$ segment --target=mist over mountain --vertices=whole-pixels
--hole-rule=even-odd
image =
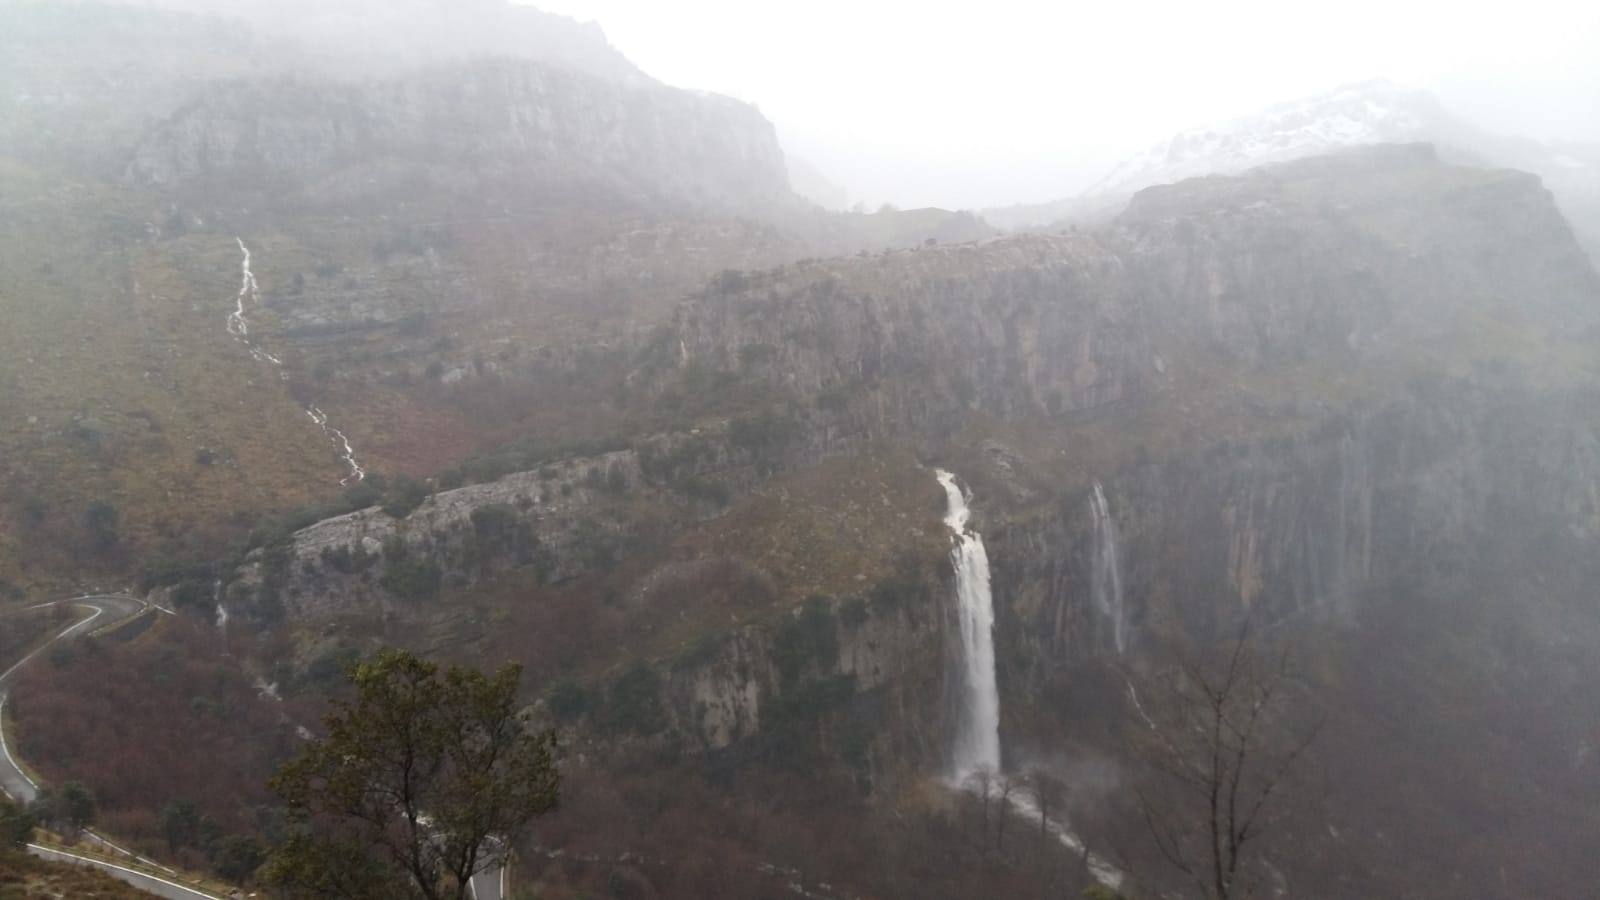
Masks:
[[[1047,227],[1066,220],[1103,217],[1114,212],[1127,198],[1145,187],[1213,174],[1233,174],[1260,166],[1362,145],[1419,142],[1435,144],[1445,158],[1467,165],[1514,168],[1539,174],[1583,232],[1589,246],[1600,246],[1600,159],[1594,148],[1572,143],[1549,145],[1536,140],[1495,134],[1453,114],[1429,92],[1402,88],[1384,79],[1348,85],[1309,98],[1281,103],[1252,116],[1180,133],[1119,164],[1078,196],[1042,204],[984,211],[988,219],[1007,228]]]
[[[503,56],[551,63],[624,83],[646,82],[651,79],[613,48],[597,24],[580,22],[528,6],[489,0],[282,0],[120,0],[130,6],[176,11],[241,22],[263,36],[296,42],[322,57],[321,64],[331,71],[348,74],[392,72],[397,69],[490,56]]]
[[[1600,515],[1600,152],[1482,129],[1428,93],[1372,80],[1164,139],[1071,199],[982,211],[863,206],[752,100],[679,87],[629,62],[598,25],[494,0],[155,0],[131,3],[0,0],[0,729],[0,819],[23,846],[0,848],[0,880],[59,895],[92,882],[62,863],[97,868],[131,896],[584,897],[1097,897],[1517,898],[1585,896],[1600,828],[1600,610],[1595,603]],[[978,128],[997,118],[948,92],[903,90]],[[998,11],[973,10],[973,26],[1032,41]],[[1149,52],[1136,58],[1176,83],[1183,67]],[[912,43],[876,46],[883,62],[911,62]]]

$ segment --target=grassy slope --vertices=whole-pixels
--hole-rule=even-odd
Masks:
[[[438,626],[426,639],[480,665],[513,660],[524,664],[533,685],[542,687],[559,674],[591,678],[639,659],[665,664],[698,642],[746,625],[767,623],[813,596],[846,597],[863,595],[894,572],[897,562],[908,554],[932,561],[948,547],[939,520],[943,496],[931,473],[900,447],[879,447],[860,457],[827,461],[817,467],[779,477],[733,505],[724,516],[674,529],[667,541],[629,555],[611,570],[553,586],[538,586],[527,571],[514,571],[462,594],[446,595],[439,603]],[[370,630],[374,623],[348,623],[350,637]]]
[[[239,256],[231,238],[202,234],[159,245],[144,236],[156,203],[134,193],[77,183],[0,160],[0,315],[0,419],[0,509],[0,573],[28,586],[57,588],[67,577],[93,574],[72,557],[85,507],[100,499],[120,508],[128,554],[191,530],[205,530],[252,510],[304,502],[322,490],[336,489],[341,464],[320,432],[312,426],[271,367],[255,362],[225,334],[225,319],[238,286]],[[43,521],[30,521],[20,508],[31,503],[45,512]],[[202,447],[218,456],[209,467],[196,459]]]

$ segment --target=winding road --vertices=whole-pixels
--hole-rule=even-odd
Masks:
[[[52,646],[89,634],[106,633],[144,614],[167,613],[171,611],[133,597],[119,594],[95,594],[42,604],[30,608],[35,609],[64,605],[88,610],[89,614],[68,626],[0,674],[0,788],[11,798],[25,804],[33,802],[38,796],[38,785],[16,760],[4,732],[4,709],[17,674],[29,662]],[[185,886],[149,871],[155,869],[177,878],[177,872],[123,848],[92,831],[85,831],[83,837],[109,855],[121,856],[144,865],[144,872],[102,859],[78,854],[65,849],[29,844],[29,852],[41,858],[95,867],[127,883],[167,900],[222,900],[218,896]],[[504,900],[506,893],[507,870],[503,867],[479,874],[472,879],[469,892],[477,900]]]
[[[4,723],[4,708],[17,673],[30,661],[52,646],[89,634],[108,632],[144,614],[167,611],[136,598],[118,594],[95,594],[37,605],[34,609],[63,605],[90,610],[89,614],[70,625],[0,674],[0,729]],[[156,875],[62,849],[29,844],[29,852],[42,858],[96,867],[121,880],[167,900],[219,900],[216,895],[190,888]],[[38,783],[17,763],[4,732],[0,730],[0,788],[13,799],[23,803],[32,803],[38,797]],[[83,837],[106,853],[123,857],[177,877],[177,873],[127,850],[91,831],[85,831]]]

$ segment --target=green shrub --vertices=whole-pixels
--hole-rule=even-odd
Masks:
[[[400,598],[410,600],[431,600],[438,596],[442,582],[442,570],[430,560],[406,556],[387,563],[384,573],[380,579],[380,585],[386,590]]]
[[[606,723],[611,732],[650,735],[661,731],[666,725],[665,711],[661,698],[661,681],[656,672],[645,663],[636,663],[614,681],[608,692],[606,715]]]
[[[173,607],[180,609],[200,609],[209,607],[215,599],[215,590],[212,582],[191,579],[179,582],[172,590],[170,600]]]
[[[427,486],[416,479],[406,476],[398,476],[392,480],[384,496],[382,507],[386,514],[397,520],[405,518],[425,501],[429,494]]]
[[[700,667],[713,661],[727,638],[725,634],[702,632],[686,645],[673,661],[674,670],[686,670]]]
[[[836,664],[838,656],[837,623],[827,601],[821,598],[813,598],[804,604],[798,615],[785,619],[779,626],[773,642],[773,658],[785,691],[797,683],[807,668],[829,670]]]

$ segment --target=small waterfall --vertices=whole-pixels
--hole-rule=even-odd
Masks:
[[[249,250],[240,238],[235,238],[242,254],[241,270],[242,274],[241,286],[236,298],[235,310],[227,316],[227,332],[248,349],[254,359],[282,367],[281,360],[260,347],[250,336],[248,320],[246,318],[246,303],[259,304],[259,288],[251,266],[252,257]]]
[[[974,772],[983,769],[998,772],[1000,767],[999,707],[993,638],[994,615],[988,558],[981,537],[966,530],[969,512],[965,496],[949,472],[936,469],[936,475],[948,498],[948,511],[944,521],[953,536],[952,561],[955,573],[962,645],[963,678],[960,718],[953,757],[955,777],[959,783]]]
[[[225,635],[227,626],[230,617],[225,605],[219,604],[217,607],[216,625]]]
[[[1119,656],[1125,651],[1125,615],[1118,554],[1116,530],[1101,483],[1096,481],[1093,486],[1090,504],[1092,514],[1094,547],[1091,568],[1091,597],[1096,608],[1103,618],[1110,623],[1114,649]]]
[[[353,480],[359,482],[365,479],[366,472],[356,459],[354,450],[347,436],[339,429],[328,424],[328,417],[321,409],[313,405],[307,408],[306,411],[311,420],[321,428],[325,434],[339,446],[342,459],[350,469],[350,474],[340,481],[343,486]]]
[[[250,335],[249,323],[246,317],[247,303],[259,305],[259,286],[253,273],[251,252],[241,239],[235,237],[242,256],[242,278],[234,310],[227,316],[227,332],[251,352],[252,358],[280,367],[284,366],[282,361],[265,350]],[[356,459],[355,451],[345,433],[329,424],[327,415],[318,406],[312,405],[304,409],[308,416],[336,446],[344,463],[350,469],[349,474],[340,481],[341,485],[364,480],[366,472]],[[219,609],[219,625],[225,621],[225,612]],[[287,373],[280,373],[284,379],[288,378]]]

